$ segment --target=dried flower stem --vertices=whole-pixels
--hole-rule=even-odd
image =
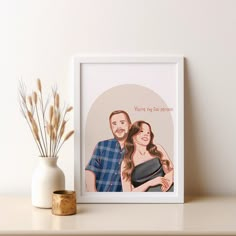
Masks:
[[[42,129],[40,120],[38,112],[37,104],[35,104],[37,118],[38,120],[39,128],[41,136],[41,138],[43,143],[44,149],[44,153],[43,151],[45,157],[46,156],[47,156],[46,148],[45,141],[44,141]],[[40,142],[40,137],[39,140]]]
[[[40,93],[41,95],[42,93],[42,88],[40,79],[37,79],[37,86]]]
[[[73,129],[72,131],[69,132],[65,137],[63,141],[56,152],[55,151],[55,156],[57,156],[57,155],[65,141],[67,141],[74,133]]]
[[[37,146],[39,150],[41,156],[43,156],[43,152],[42,148],[39,144],[36,138],[35,137],[34,132],[33,134],[33,130],[28,119],[27,120],[27,116],[26,116],[24,111],[23,110],[22,106],[20,103],[22,113],[24,117],[26,120],[31,132]]]
[[[45,144],[46,142],[46,148],[45,153],[46,151],[46,156],[48,156],[48,145],[46,133],[45,117],[45,112],[43,102],[42,92],[42,88],[40,79],[37,79],[37,86],[40,93],[41,100],[40,105],[41,103],[41,108],[43,120],[44,134]],[[45,108],[46,110],[46,107]]]
[[[31,119],[32,121],[33,116],[28,109],[26,101],[26,89],[24,83],[21,81],[20,80],[19,87],[19,96],[20,94],[19,102],[22,114],[23,114],[23,116],[26,120],[31,132],[37,146],[39,150],[41,156],[43,156],[43,150],[40,143],[38,143],[38,141],[35,137],[33,130],[33,127],[29,124],[31,124]]]
[[[43,156],[45,156],[44,150],[43,150],[42,146],[38,132],[38,127],[36,122],[33,117],[30,121],[31,121],[32,128],[33,132],[34,135],[36,140],[37,140],[42,151]]]
[[[63,135],[65,130],[65,126],[67,122],[66,120],[65,122],[65,117],[67,113],[71,111],[71,110],[74,108],[71,107],[67,108],[65,111],[64,109],[64,114],[62,120],[61,119],[61,124],[59,125],[60,129],[60,131],[59,131],[56,145],[55,150],[56,151],[61,141],[61,139]]]
[[[70,107],[60,109],[60,97],[55,87],[52,91],[53,97],[53,104],[49,108],[49,120],[47,120],[45,115],[47,110],[47,107],[49,103],[49,98],[44,105],[42,91],[42,87],[41,82],[38,78],[37,83],[37,92],[33,92],[32,96],[28,96],[26,100],[26,89],[24,84],[20,81],[19,92],[19,98],[20,106],[22,114],[26,120],[32,134],[35,142],[39,150],[41,156],[46,157],[46,156],[57,157],[58,153],[63,145],[74,133],[74,131],[71,131],[63,138],[65,131],[67,121],[65,119],[66,114],[74,108]]]
[[[49,147],[50,151],[50,155],[49,153],[50,157],[52,154],[52,126],[53,112],[53,106],[50,106],[49,115],[49,141],[50,149]]]

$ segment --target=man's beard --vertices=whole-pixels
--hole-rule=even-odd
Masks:
[[[117,139],[119,141],[121,141],[126,140],[128,136],[128,132],[125,132],[123,136],[121,137],[117,136],[114,132],[113,134],[116,140]]]

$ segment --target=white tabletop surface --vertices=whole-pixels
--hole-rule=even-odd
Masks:
[[[77,214],[72,216],[58,216],[52,215],[50,209],[41,209],[33,207],[31,204],[30,198],[9,196],[0,196],[0,235],[95,235],[236,235],[236,197],[186,197],[185,204],[79,204],[77,208]]]

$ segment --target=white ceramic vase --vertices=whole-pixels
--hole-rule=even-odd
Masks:
[[[32,180],[32,205],[36,207],[43,208],[51,208],[52,206],[52,193],[57,190],[64,190],[65,188],[65,177],[63,172],[57,165],[57,159],[59,158],[51,157],[39,157],[39,163],[37,167],[33,173]]]

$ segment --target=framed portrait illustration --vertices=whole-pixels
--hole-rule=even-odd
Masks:
[[[183,74],[184,60],[183,56],[127,56],[121,57],[115,56],[109,57],[78,56],[74,58],[75,138],[74,142],[75,148],[75,187],[78,203],[184,203],[184,106],[184,85]]]

